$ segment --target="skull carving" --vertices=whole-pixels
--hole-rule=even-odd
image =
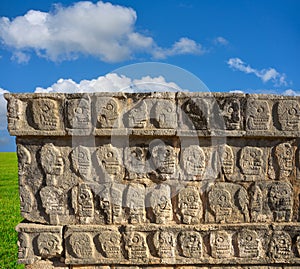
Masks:
[[[91,125],[91,119],[90,100],[88,99],[82,98],[80,99],[71,99],[67,101],[67,117],[69,126],[73,129],[89,129]]]
[[[57,130],[59,126],[59,121],[60,121],[57,101],[50,99],[34,99],[32,103],[32,109],[33,121],[37,129],[42,130]]]
[[[251,258],[258,257],[259,253],[258,244],[259,243],[258,236],[256,232],[251,230],[242,230],[238,235],[238,243],[239,257],[246,258]]]
[[[74,256],[78,258],[89,258],[93,257],[94,251],[93,252],[92,242],[93,242],[92,238],[89,234],[85,233],[72,233],[69,239],[69,243]]]
[[[225,175],[228,176],[233,174],[234,166],[234,157],[233,152],[231,147],[227,145],[226,144],[222,150],[221,155],[221,163],[222,169]]]
[[[183,256],[191,258],[200,258],[202,255],[202,238],[200,234],[200,233],[193,231],[185,231],[180,233],[179,238],[179,242],[181,251]]]
[[[62,250],[62,244],[61,240],[57,235],[50,233],[42,233],[38,236],[37,241],[38,248],[39,254],[39,255],[44,258],[49,258],[53,257],[58,256],[61,254]]]
[[[299,126],[300,112],[300,108],[298,102],[295,100],[281,100],[278,104],[278,122],[279,120],[281,130],[286,131],[298,131]]]
[[[213,258],[218,258],[216,259],[223,258],[227,258],[231,256],[232,252],[231,237],[227,232],[223,231],[217,231],[211,233],[210,236],[211,254]]]
[[[143,100],[139,103],[129,111],[128,116],[128,127],[131,128],[144,128],[146,127],[147,119],[147,106],[145,101]]]
[[[203,149],[201,148],[197,145],[190,145],[190,146],[184,149],[182,153],[182,164],[183,166],[185,171],[188,175],[200,177],[203,175],[205,169],[206,161],[205,155]]]
[[[275,155],[277,159],[279,170],[279,178],[282,179],[283,179],[290,176],[293,170],[293,166],[294,152],[293,147],[288,143],[284,143],[277,145],[275,148]]]
[[[273,234],[270,244],[270,247],[269,252],[271,257],[276,260],[281,260],[288,259],[291,255],[291,249],[292,241],[290,236],[287,232],[283,231],[275,231]]]
[[[78,146],[73,150],[71,154],[71,158],[74,170],[80,175],[82,179],[89,180],[90,178],[92,162],[91,160],[91,156],[90,152],[88,148],[83,146]]]
[[[173,147],[168,145],[158,145],[154,146],[151,152],[152,159],[154,166],[154,170],[163,175],[171,175],[175,173],[176,161],[176,155],[175,151]]]
[[[268,130],[269,128],[270,123],[271,119],[270,109],[268,104],[267,101],[261,100],[249,100],[247,106],[247,126],[249,130]]]
[[[99,235],[99,239],[101,247],[104,253],[107,258],[120,258],[121,256],[121,248],[120,246],[121,242],[121,237],[120,233],[113,231],[105,231]]]
[[[236,130],[240,129],[240,103],[238,99],[226,99],[224,104],[223,105],[222,115],[224,119],[225,126],[227,130]]]
[[[176,108],[175,103],[169,100],[158,100],[156,104],[154,110],[154,116],[156,121],[159,128],[165,128],[163,129],[172,128],[176,128],[177,124],[176,113]]]
[[[246,176],[249,175],[260,175],[262,171],[263,162],[262,157],[263,159],[263,153],[262,149],[254,147],[247,146],[241,149],[240,166],[242,171]]]
[[[98,149],[96,155],[97,153],[97,158],[101,168],[103,169],[103,171],[110,181],[116,179],[120,180],[124,178],[124,169],[122,165],[122,160],[119,152],[117,148],[112,146],[111,144],[107,144],[109,145],[104,145],[99,148]]]
[[[127,235],[126,241],[125,239],[126,243],[125,249],[127,250],[129,260],[140,260],[144,261],[147,260],[149,253],[148,255],[148,250],[145,237],[143,234],[136,232],[134,232]]]
[[[292,188],[289,183],[285,182],[274,182],[271,186],[269,192],[269,201],[270,209],[272,210],[275,222],[276,221],[290,221],[291,219],[291,214],[293,202],[293,193]]]
[[[171,232],[167,231],[157,231],[154,236],[153,241],[156,251],[159,257],[164,258],[170,258],[175,257],[175,238],[173,234]]]
[[[231,196],[229,192],[227,190],[218,188],[214,188],[209,192],[208,196],[210,208],[211,208],[215,216],[215,221],[219,223],[225,223],[231,220],[233,206],[231,200]]]
[[[119,108],[118,103],[112,98],[108,98],[102,97],[97,99],[96,104],[96,110],[98,127],[103,128],[116,128],[118,125],[118,114]]]
[[[178,217],[180,218],[182,223],[187,224],[194,224],[199,223],[203,212],[202,203],[199,192],[194,188],[191,186],[187,186],[187,187],[181,190],[178,195]]]

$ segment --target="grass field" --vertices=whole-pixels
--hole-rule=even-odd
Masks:
[[[24,265],[17,265],[17,255],[18,251],[17,242],[17,234],[15,231],[15,227],[22,219],[20,215],[20,208],[18,190],[18,183],[17,158],[16,153],[0,153],[0,268],[5,269],[24,268]]]

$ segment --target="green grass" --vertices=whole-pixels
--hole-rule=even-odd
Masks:
[[[17,255],[18,251],[17,242],[17,232],[15,231],[15,227],[22,219],[20,215],[20,206],[18,190],[18,175],[17,158],[16,153],[0,153],[0,269],[22,268],[25,266],[17,264]]]

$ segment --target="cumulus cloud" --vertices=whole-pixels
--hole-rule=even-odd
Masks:
[[[77,2],[72,5],[67,7],[57,6],[54,12],[43,12],[36,10],[30,10],[23,16],[17,17],[11,20],[6,17],[0,17],[0,38],[5,45],[14,51],[12,58],[19,62],[25,62],[29,60],[29,55],[33,50],[39,57],[44,57],[53,61],[58,61],[75,59],[81,55],[90,55],[96,57],[105,62],[117,62],[129,59],[140,53],[146,53],[155,58],[163,58],[169,56],[184,54],[201,54],[203,51],[202,46],[193,40],[186,38],[182,38],[175,42],[171,48],[162,48],[158,46],[152,37],[140,33],[135,30],[135,25],[137,18],[136,12],[131,8],[100,1],[96,3],[86,1],[81,2]]]
[[[286,80],[286,75],[283,73],[279,73],[276,69],[272,68],[262,69],[260,70],[253,68],[249,65],[244,62],[239,58],[230,58],[227,62],[227,63],[231,69],[243,72],[247,74],[253,74],[259,78],[265,83],[271,81],[276,86],[287,86],[288,84]]]
[[[163,76],[153,77],[145,76],[140,79],[132,79],[127,77],[123,75],[119,75],[115,73],[110,73],[106,75],[98,77],[97,79],[87,80],[83,80],[77,83],[71,79],[60,79],[50,87],[46,88],[37,87],[35,92],[42,93],[50,93],[59,92],[63,93],[90,92],[123,92],[121,91],[130,92],[139,92],[162,91],[178,91],[182,90],[176,83],[172,82],[167,82]]]

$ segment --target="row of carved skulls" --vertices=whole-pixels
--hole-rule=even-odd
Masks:
[[[168,230],[161,229],[153,233],[147,233],[135,231],[121,233],[116,230],[105,230],[96,235],[84,231],[80,232],[69,232],[65,239],[67,254],[71,259],[92,259],[99,256],[103,258],[118,259],[122,259],[126,258],[133,261],[146,262],[151,259],[151,255],[159,257],[166,261],[175,260],[178,254],[186,258],[201,258],[209,255],[213,258],[220,259],[235,257],[246,258],[256,258],[265,256],[265,254],[271,258],[278,261],[291,258],[295,255],[299,257],[300,253],[300,235],[296,238],[295,242],[296,254],[293,253],[292,239],[289,233],[284,231],[274,231],[271,237],[261,238],[256,230],[248,229],[243,229],[234,233],[223,230],[213,231],[209,232],[209,246],[206,246],[203,233],[196,231],[187,231],[175,232]],[[45,258],[60,256],[63,250],[61,237],[59,234],[48,232],[41,232],[36,238],[32,238],[26,233],[19,233],[19,259],[27,259],[34,256],[33,249],[36,249],[36,255]],[[95,242],[99,242],[100,249],[95,246]]]
[[[166,99],[144,99],[140,100],[129,107],[123,108],[120,102],[116,98],[106,97],[97,98],[92,110],[90,97],[84,98],[73,98],[66,100],[65,107],[65,111],[60,107],[63,105],[62,101],[46,98],[41,98],[33,99],[28,107],[33,118],[29,122],[35,129],[48,131],[59,130],[62,126],[61,122],[62,112],[66,117],[66,121],[67,128],[82,130],[91,129],[93,124],[97,128],[120,128],[120,118],[123,117],[123,123],[126,127],[133,128],[146,128],[153,127],[165,129],[173,129],[180,125],[184,124],[193,129],[197,129],[222,128],[229,130],[240,130],[243,121],[242,114],[243,109],[241,102],[238,98],[225,98],[216,102],[214,98],[207,99],[199,98],[195,98],[187,99],[181,106],[177,108],[175,101]],[[268,130],[274,125],[277,129],[285,131],[298,131],[300,119],[300,107],[298,101],[294,100],[279,100],[270,105],[270,101],[250,98],[247,102],[246,109],[246,130]],[[22,110],[22,102],[18,99],[13,99],[9,106],[9,125],[11,129],[21,129],[18,125],[18,120],[25,114]],[[177,117],[177,110],[181,112],[179,117]]]
[[[215,183],[205,195],[204,203],[197,187],[193,186],[183,186],[178,192],[175,199],[172,203],[172,195],[170,187],[164,184],[146,190],[142,185],[129,186],[114,185],[110,188],[106,188],[100,193],[95,195],[88,185],[84,183],[72,188],[71,195],[71,205],[78,222],[82,224],[97,223],[94,216],[100,213],[104,218],[105,224],[115,224],[128,223],[135,224],[152,222],[160,224],[171,223],[175,221],[179,223],[188,224],[208,223],[218,223],[279,222],[290,222],[293,217],[293,190],[289,182],[261,182],[250,185],[249,196],[246,189],[238,184],[230,183]],[[67,194],[59,188],[51,186],[46,186],[41,189],[39,193],[45,212],[49,215],[51,224],[59,224],[61,217],[66,215],[69,207]],[[25,186],[20,193],[24,201],[28,195],[28,190]],[[30,214],[27,204],[20,210]]]
[[[221,146],[212,152],[208,152],[198,145],[190,145],[183,148],[180,152],[175,148],[160,141],[155,145],[125,147],[124,152],[109,144],[101,146],[96,149],[96,158],[100,167],[100,175],[109,180],[138,179],[142,179],[148,177],[158,180],[163,180],[180,178],[183,170],[183,176],[184,180],[202,180],[207,176],[217,177],[220,172],[228,179],[234,174],[237,161],[232,147],[227,145]],[[248,180],[262,176],[267,173],[270,179],[285,179],[291,176],[294,168],[295,158],[294,147],[289,143],[281,143],[270,150],[270,157],[266,164],[264,149],[259,147],[245,146],[236,154],[239,156],[238,166],[242,175]],[[64,160],[59,148],[50,143],[45,145],[41,148],[40,155],[40,159],[41,165],[46,175],[61,176],[64,171]],[[89,147],[81,146],[77,146],[72,151],[70,155],[71,165],[74,171],[85,181],[91,181],[93,166],[93,156]],[[28,149],[24,146],[20,144],[18,148],[20,171],[24,171],[24,167],[29,166],[31,162],[31,155]],[[180,162],[182,169],[178,169],[178,160],[177,158],[180,153]],[[209,167],[217,171],[211,173]]]

